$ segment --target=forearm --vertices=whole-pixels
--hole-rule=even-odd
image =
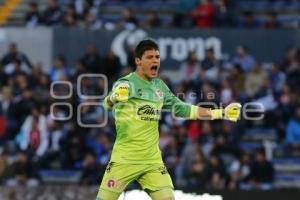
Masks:
[[[205,108],[201,107],[198,107],[198,119],[212,119],[212,110],[210,109]]]
[[[191,109],[191,119],[209,120],[220,119],[224,118],[223,117],[223,109],[210,109],[202,107],[194,106],[192,106]]]
[[[109,96],[107,99],[106,97],[107,104],[109,107],[113,107],[114,104],[111,100]]]
[[[239,119],[241,106],[239,103],[231,103],[225,108],[209,109],[201,107],[193,106],[191,108],[191,119],[195,119],[210,120],[224,119],[236,122]]]
[[[111,110],[114,104],[113,103],[110,99],[110,96],[108,96],[104,99],[103,104],[104,108],[107,110]]]

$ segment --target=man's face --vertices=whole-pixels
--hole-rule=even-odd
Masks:
[[[152,50],[146,50],[141,58],[136,58],[136,63],[141,73],[141,74],[145,79],[150,80],[158,76],[158,72],[160,65],[160,54],[158,50],[154,50],[154,49]]]
[[[17,52],[17,48],[16,45],[12,44],[13,45],[10,45],[9,49],[10,53],[16,53]]]

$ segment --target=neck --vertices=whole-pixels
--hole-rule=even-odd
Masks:
[[[141,70],[136,69],[135,73],[142,79],[149,82],[150,81],[152,80],[144,74]]]

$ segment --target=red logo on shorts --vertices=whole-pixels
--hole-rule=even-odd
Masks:
[[[109,188],[113,188],[115,185],[115,181],[111,179],[109,181],[108,179],[107,185]]]

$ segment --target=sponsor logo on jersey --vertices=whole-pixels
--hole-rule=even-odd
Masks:
[[[157,109],[156,109],[149,105],[145,105],[139,108],[138,109],[137,114],[140,115],[145,115],[143,114],[150,115],[160,115],[160,111]]]
[[[160,110],[153,107],[149,105],[144,105],[140,107],[137,110],[137,114],[141,120],[150,121],[158,121],[160,119],[160,115],[161,111]]]

